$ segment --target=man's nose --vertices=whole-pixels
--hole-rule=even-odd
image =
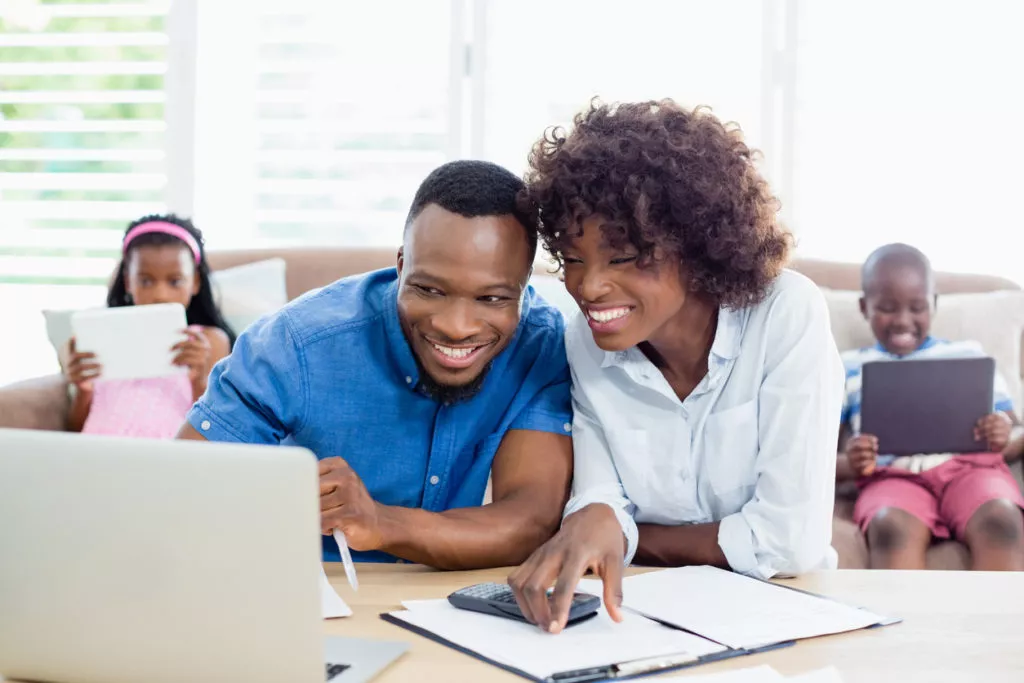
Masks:
[[[433,317],[432,323],[437,332],[451,342],[456,343],[471,339],[480,334],[482,326],[475,312],[475,306],[470,302],[455,300],[447,304],[443,310]]]

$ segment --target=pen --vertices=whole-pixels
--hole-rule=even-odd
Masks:
[[[346,538],[343,531],[336,528],[333,532],[333,536],[338,546],[348,581],[353,590],[358,591],[358,581],[354,564],[348,547]]]

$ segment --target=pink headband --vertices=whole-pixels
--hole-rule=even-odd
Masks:
[[[144,234],[158,233],[165,234],[178,238],[187,245],[193,254],[197,266],[201,261],[201,253],[199,245],[195,238],[184,228],[176,224],[163,221],[150,221],[138,225],[131,229],[123,239],[123,253],[127,253],[131,241],[137,237]]]

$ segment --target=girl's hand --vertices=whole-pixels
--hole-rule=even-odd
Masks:
[[[100,375],[102,367],[95,359],[95,354],[90,352],[78,352],[76,348],[76,339],[72,336],[68,341],[66,349],[67,364],[64,373],[68,383],[75,386],[81,394],[91,394],[94,387],[94,382]]]
[[[194,383],[207,377],[212,367],[211,356],[211,344],[203,332],[196,328],[191,327],[182,331],[188,338],[171,347],[177,354],[173,362],[175,365],[188,367],[189,372],[189,378]]]

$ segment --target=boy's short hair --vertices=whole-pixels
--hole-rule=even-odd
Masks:
[[[913,267],[920,268],[927,277],[930,289],[934,287],[934,276],[930,260],[922,251],[910,245],[902,243],[891,243],[878,248],[869,255],[862,266],[861,273],[862,289],[866,294],[870,284],[882,266],[897,267]]]

